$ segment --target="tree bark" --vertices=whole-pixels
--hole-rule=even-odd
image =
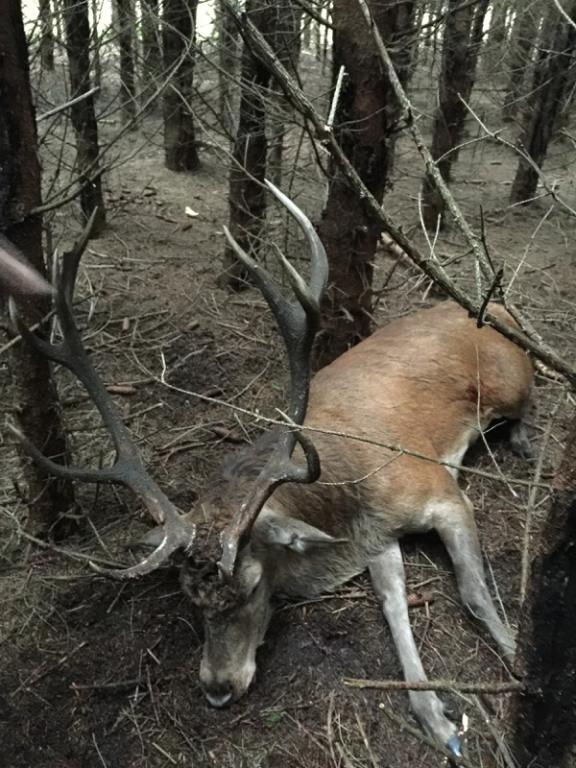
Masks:
[[[274,7],[276,15],[275,27],[276,31],[272,46],[280,62],[292,76],[297,76],[300,50],[300,25],[302,12],[300,7],[292,0],[275,0]],[[269,115],[270,135],[270,144],[268,160],[268,171],[269,177],[277,186],[281,186],[282,178],[282,168],[284,149],[284,138],[291,118],[292,110],[286,102],[281,88],[273,82],[272,87],[277,93],[274,103]]]
[[[551,41],[550,45],[543,45],[535,67],[534,78],[523,123],[521,145],[537,167],[542,168],[565,96],[570,72],[576,49],[576,29],[552,6],[545,23],[549,33],[544,30],[544,38],[548,37]],[[538,181],[538,173],[531,163],[521,157],[511,191],[511,203],[529,202],[536,192]],[[569,6],[564,6],[574,22],[576,20],[576,4],[573,0]]]
[[[92,232],[92,237],[97,237],[105,227],[105,210],[102,192],[99,159],[98,129],[95,115],[93,95],[85,98],[70,108],[71,120],[75,131],[77,155],[76,162],[82,185],[80,195],[81,207],[86,222],[96,207],[98,211]],[[74,98],[84,94],[91,89],[89,52],[91,39],[89,21],[88,0],[64,0],[64,8],[71,97]]]
[[[171,80],[164,93],[163,104],[165,164],[168,169],[179,172],[198,170],[200,164],[195,135],[194,118],[191,109],[195,62],[196,16],[197,0],[164,0],[163,29],[164,68],[167,74],[180,62]]]
[[[31,95],[28,65],[28,54],[19,0],[0,0],[0,148],[0,230],[28,259],[42,275],[46,274],[42,250],[42,221],[40,215],[33,213],[41,201],[41,175],[38,157],[35,115]],[[65,460],[67,452],[58,399],[48,362],[22,343],[13,347],[11,353],[11,368],[20,422],[24,431],[32,442],[55,460]],[[59,516],[74,507],[73,485],[49,478],[34,464],[24,457],[23,470],[28,496],[28,527],[34,531],[45,533],[54,526]],[[22,318],[26,324],[33,324],[49,310],[49,304],[44,298],[18,301]]]
[[[336,74],[343,65],[347,74],[338,103],[335,120],[335,129],[338,142],[373,195],[381,203],[392,164],[396,123],[400,113],[391,85],[382,72],[380,59],[356,0],[335,0],[333,13],[334,33],[334,70]],[[325,327],[317,346],[317,364],[325,365],[371,332],[373,259],[381,229],[338,168],[332,163],[328,200],[319,225],[319,232],[327,250],[330,266],[330,284],[323,308]],[[400,12],[398,3],[392,1],[370,0],[369,7],[386,43],[401,31],[399,25],[411,23],[411,17],[405,15],[406,7]],[[405,76],[407,68],[400,68]]]
[[[506,43],[509,32],[509,22],[511,9],[509,0],[496,0],[492,5],[492,10],[490,26],[487,33],[487,44],[495,56],[498,61],[500,61],[499,55]]]
[[[576,417],[572,422],[563,458],[555,478],[551,510],[539,538],[518,635],[519,647],[516,662],[516,671],[529,685],[528,690],[515,696],[512,702],[514,729],[514,748],[519,768],[568,768],[573,765],[573,746],[576,742],[576,642]]]
[[[531,55],[537,40],[538,32],[542,14],[540,9],[533,4],[527,9],[522,9],[523,0],[519,0],[511,34],[508,58],[507,79],[503,108],[503,120],[508,121],[514,120],[524,103],[526,96],[526,82],[530,73]]]
[[[98,0],[91,0],[91,11],[92,19],[91,38],[92,62],[94,75],[93,80],[95,86],[100,88],[102,83],[102,69],[100,53],[100,36],[98,27],[100,19],[100,8]]]
[[[113,0],[117,5],[119,54],[120,66],[120,96],[123,122],[129,122],[136,114],[136,100],[133,35],[134,19],[132,0]]]
[[[465,103],[469,101],[475,78],[477,62],[482,39],[482,30],[484,18],[488,5],[488,0],[483,0],[477,5],[465,4],[460,11],[461,0],[449,0],[448,12],[445,25],[441,71],[439,83],[439,100],[434,122],[431,153],[446,183],[450,184],[453,164],[456,160],[467,114]],[[433,231],[440,225],[446,225],[445,203],[437,188],[433,178],[427,173],[424,179],[422,191],[423,215],[425,226]]]
[[[406,86],[408,87],[418,67],[422,50],[425,46],[425,42],[421,40],[421,27],[424,19],[429,12],[427,4],[423,0],[417,4],[414,12],[413,29],[413,37],[412,48],[410,57],[408,74],[406,80]]]
[[[301,46],[305,51],[310,51],[311,47],[312,31],[312,26],[314,22],[312,18],[308,13],[304,13],[303,17],[302,28],[302,33]]]
[[[40,55],[41,65],[43,69],[50,71],[54,71],[54,45],[53,20],[51,4],[51,0],[40,0],[39,5],[40,35]]]
[[[270,76],[266,67],[253,54],[244,42],[242,57],[241,79],[242,85],[238,125],[230,174],[229,191],[229,228],[233,236],[246,252],[256,258],[260,249],[260,237],[266,213],[266,198],[263,184],[266,172],[267,146],[265,92],[268,88]],[[245,14],[271,44],[273,35],[274,7],[266,0],[246,0]],[[248,285],[248,275],[231,248],[227,247],[224,254],[224,270],[219,280],[220,285],[239,291]]]
[[[158,0],[141,0],[143,61],[142,72],[143,78],[142,91],[151,90],[154,85],[158,83],[162,73],[162,54],[160,42],[160,29],[159,16],[160,10]]]
[[[59,42],[64,41],[63,22],[63,17],[62,4],[61,0],[52,0],[52,4],[54,15],[56,30],[57,38]]]
[[[239,48],[238,39],[238,30],[226,8],[226,4],[218,0],[218,14],[217,18],[218,28],[218,57],[219,69],[218,73],[219,91],[218,95],[219,103],[219,115],[222,126],[227,135],[232,137],[234,133],[234,124],[232,98],[233,85],[232,80],[235,74]]]

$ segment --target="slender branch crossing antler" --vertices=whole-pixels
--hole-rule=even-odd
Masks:
[[[309,396],[311,350],[320,320],[320,302],[326,288],[328,277],[328,263],[324,247],[313,226],[301,210],[270,182],[266,181],[267,187],[295,219],[305,236],[311,253],[311,271],[308,285],[282,254],[278,252],[281,263],[298,301],[288,301],[262,266],[245,253],[225,227],[224,232],[230,244],[246,267],[268,303],[276,319],[288,352],[290,376],[290,387],[288,416],[295,428],[289,428],[282,432],[275,447],[253,485],[251,491],[222,534],[222,554],[219,566],[222,573],[229,578],[233,574],[240,541],[250,530],[268,498],[279,485],[286,482],[313,483],[320,475],[320,465],[318,455],[310,440],[297,429],[304,421]],[[290,459],[297,442],[302,446],[306,461],[305,465],[296,464]]]
[[[11,298],[11,310],[23,336],[32,347],[47,358],[68,368],[82,383],[95,404],[112,439],[116,450],[116,461],[111,467],[94,469],[61,465],[46,457],[14,425],[10,425],[11,430],[31,457],[48,472],[59,477],[87,482],[122,484],[130,489],[140,498],[155,521],[163,527],[164,538],[152,554],[134,566],[121,570],[108,570],[92,564],[95,570],[117,578],[128,578],[142,575],[155,569],[179,548],[190,549],[196,530],[192,522],[180,513],[147,472],[134,442],[105,386],[99,377],[84,347],[81,336],[75,323],[73,311],[73,294],[80,260],[87,243],[94,219],[93,215],[72,251],[63,255],[61,270],[54,277],[55,294],[54,301],[63,339],[60,344],[51,344],[40,338],[18,320],[15,303]]]

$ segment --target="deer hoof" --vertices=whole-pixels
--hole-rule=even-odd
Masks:
[[[453,754],[455,758],[462,758],[462,742],[460,737],[458,734],[454,734],[448,741],[446,744],[446,748]]]

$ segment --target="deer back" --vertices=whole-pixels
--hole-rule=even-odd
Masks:
[[[287,516],[303,520],[337,538],[348,537],[352,543],[351,559],[365,562],[366,552],[377,551],[383,538],[429,529],[426,510],[432,502],[444,500],[455,492],[454,471],[437,461],[459,465],[467,449],[494,418],[520,418],[529,400],[534,369],[523,351],[489,326],[478,328],[475,321],[453,302],[445,302],[389,323],[319,372],[312,381],[306,426],[319,430],[312,433],[322,466],[320,481],[309,487],[286,486],[277,490],[267,508]],[[496,305],[489,308],[508,322],[513,322],[504,309]],[[387,446],[396,446],[431,460],[404,454]],[[325,560],[328,553],[321,552],[318,556]],[[355,571],[353,564],[343,570]]]

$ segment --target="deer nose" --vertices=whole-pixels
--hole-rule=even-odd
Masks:
[[[217,708],[221,708],[227,705],[232,700],[233,690],[231,683],[215,683],[205,687],[205,695],[210,705]]]

